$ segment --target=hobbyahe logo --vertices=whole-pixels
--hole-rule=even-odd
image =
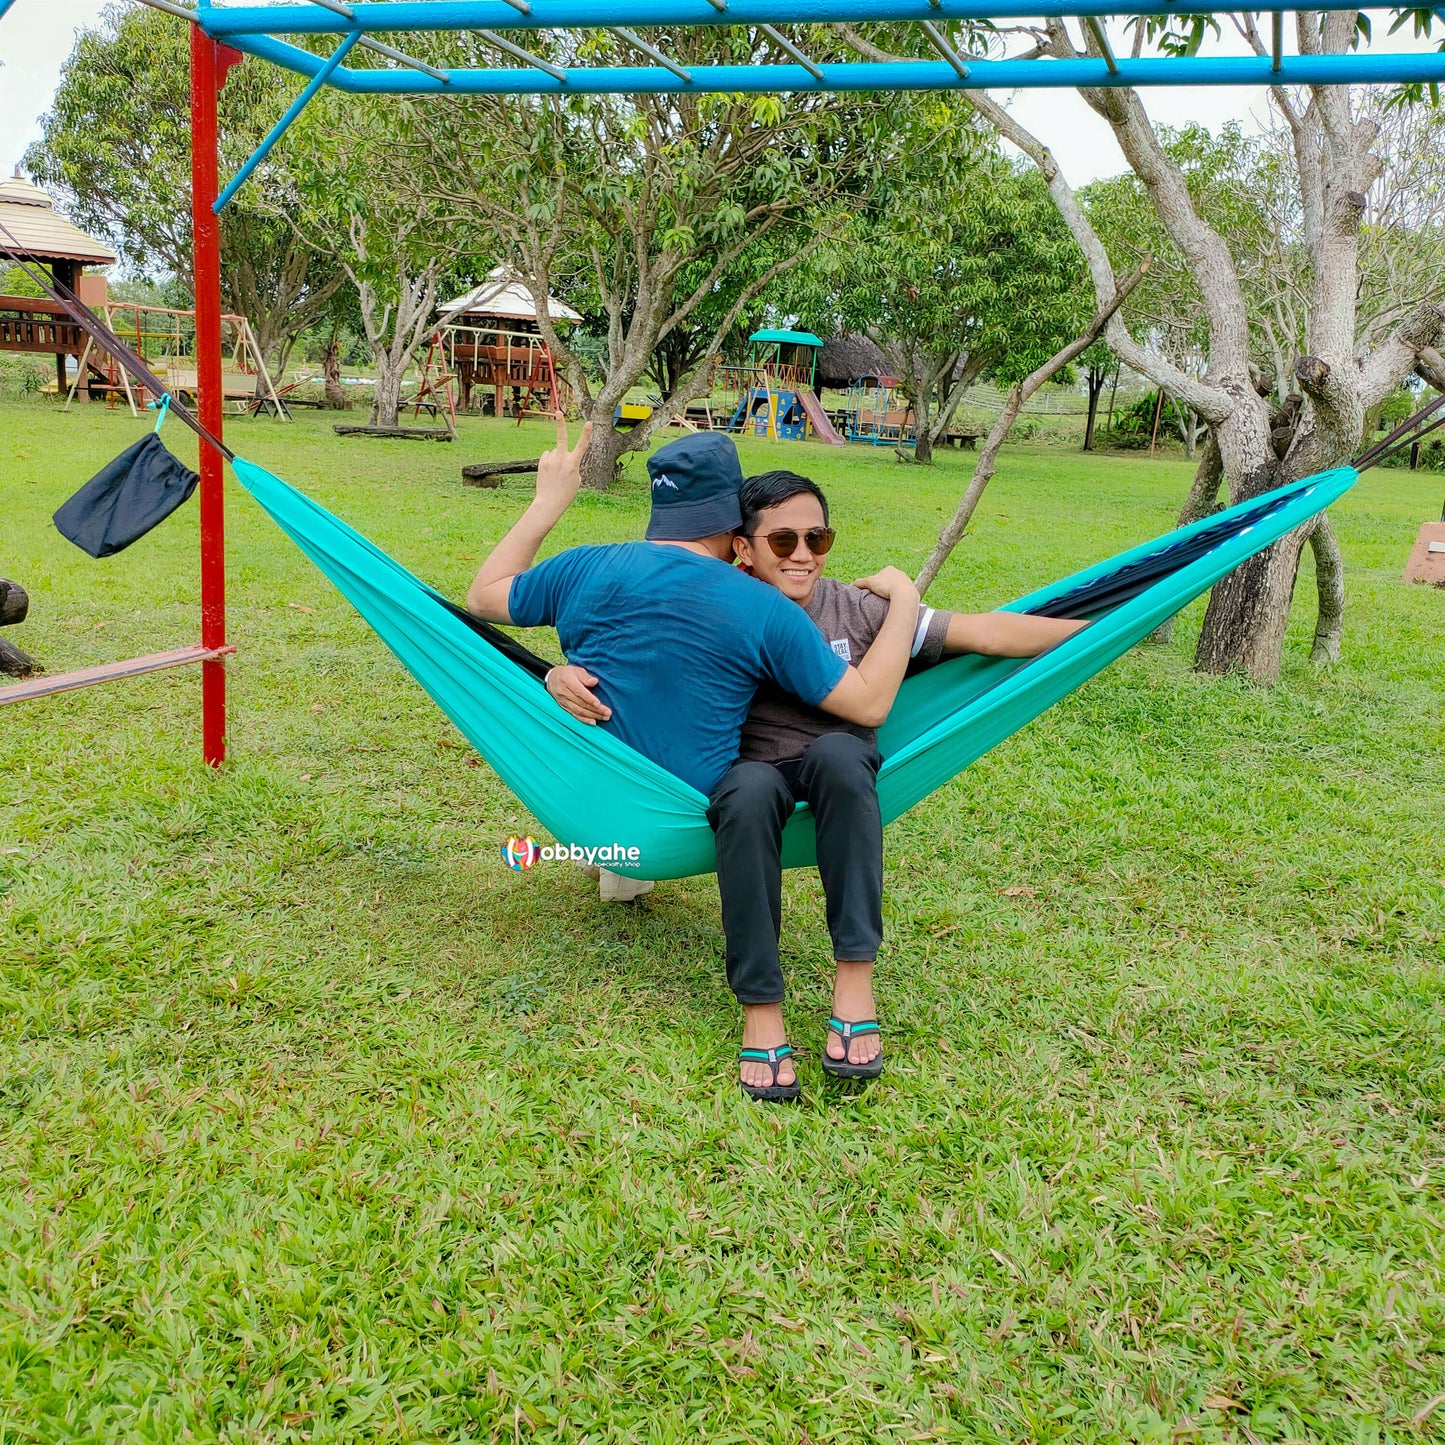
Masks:
[[[561,861],[596,866],[610,867],[636,865],[640,862],[641,848],[616,843],[594,846],[585,846],[574,844],[539,844],[530,836],[519,837],[512,835],[500,849],[503,860],[508,867],[516,871],[527,871],[540,861]]]
[[[514,870],[521,871],[530,869],[538,860],[542,851],[531,836],[518,837],[510,836],[501,849],[503,858],[507,865]]]

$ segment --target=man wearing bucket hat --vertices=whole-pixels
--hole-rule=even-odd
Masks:
[[[738,756],[740,732],[759,683],[771,682],[810,705],[857,725],[876,726],[885,720],[908,662],[917,620],[918,594],[907,575],[892,567],[861,583],[891,604],[874,644],[855,666],[834,653],[807,615],[781,593],[731,566],[734,534],[741,523],[742,473],[731,438],[715,433],[692,434],[662,448],[648,460],[652,509],[643,542],[571,548],[533,566],[538,550],[577,494],[590,425],[573,449],[559,417],[558,446],[539,461],[536,495],[525,513],[484,561],[468,594],[468,610],[490,622],[523,626],[553,625],[569,661],[596,676],[596,696],[611,712],[600,725],[707,796]],[[745,1014],[743,1049],[745,1069],[747,1093],[766,1100],[796,1098],[798,1087],[777,999],[751,999],[738,992]]]

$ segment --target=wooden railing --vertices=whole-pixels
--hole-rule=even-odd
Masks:
[[[0,295],[0,350],[19,352],[60,354],[78,354],[84,345],[85,333],[71,320],[63,307],[46,299]]]

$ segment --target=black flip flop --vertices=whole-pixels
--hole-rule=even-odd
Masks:
[[[851,1040],[857,1035],[871,1033],[882,1033],[876,1019],[850,1022],[831,1017],[829,1024],[829,1032],[838,1034],[843,1044],[844,1054],[843,1059],[834,1059],[824,1047],[821,1061],[824,1071],[837,1078],[852,1080],[870,1080],[879,1077],[883,1071],[884,1059],[882,1051],[872,1060],[865,1064],[853,1064],[848,1062],[847,1057]]]
[[[801,1091],[801,1085],[795,1074],[795,1081],[789,1085],[782,1085],[777,1082],[780,1065],[784,1060],[792,1057],[791,1045],[784,1044],[767,1050],[742,1048],[739,1053],[739,1061],[764,1062],[771,1066],[772,1084],[765,1086],[753,1086],[738,1080],[743,1092],[753,1099],[766,1102],[787,1102],[797,1100]]]

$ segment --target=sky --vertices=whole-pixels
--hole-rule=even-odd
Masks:
[[[58,82],[60,66],[73,45],[76,30],[96,24],[106,0],[17,0],[0,23],[0,177],[9,177],[27,146],[40,135],[39,120],[48,108]],[[1019,93],[1010,104],[1023,123],[1051,147],[1067,179],[1076,186],[1126,169],[1110,131],[1072,91],[1050,89]],[[1174,126],[1193,120],[1215,130],[1230,120],[1238,120],[1248,131],[1257,131],[1268,115],[1263,93],[1250,88],[1187,88],[1146,91],[1146,104],[1154,118]]]

